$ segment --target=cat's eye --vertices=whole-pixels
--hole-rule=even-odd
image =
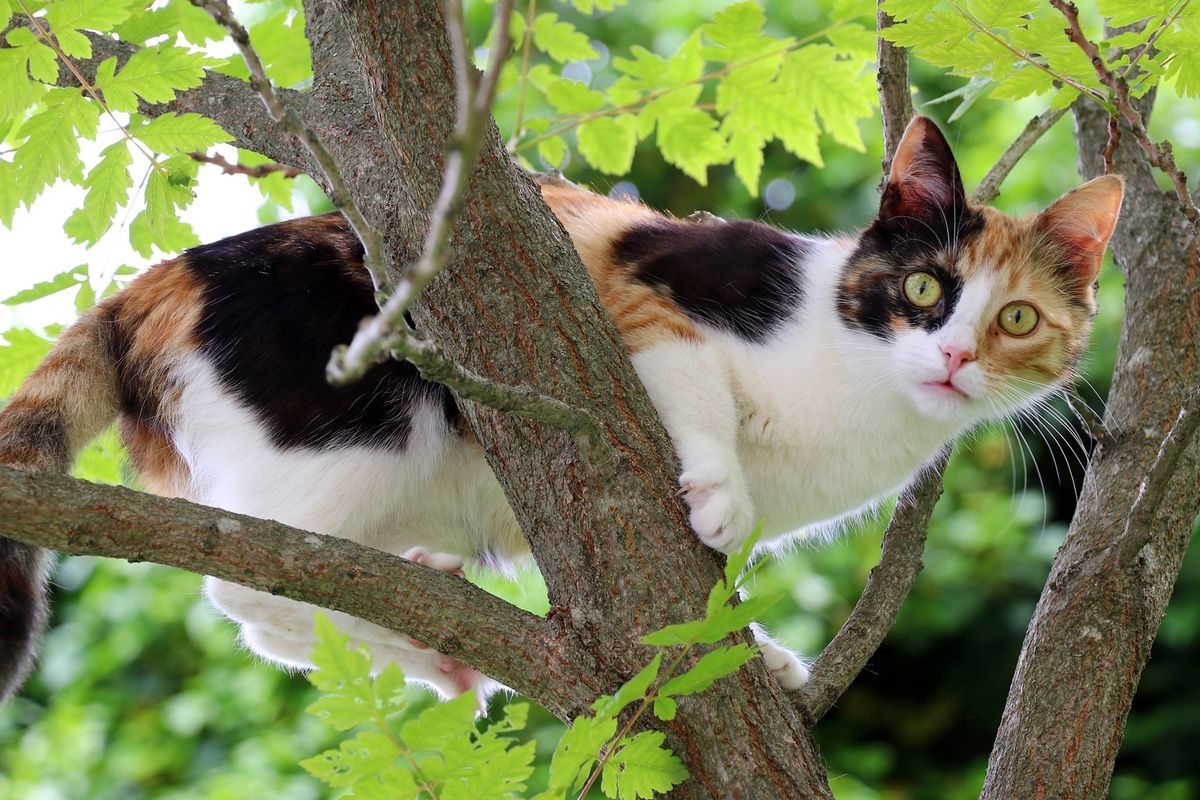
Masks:
[[[937,304],[942,295],[942,287],[934,276],[926,272],[913,272],[906,277],[903,286],[905,295],[909,302],[918,307],[928,308]]]
[[[1000,327],[1007,333],[1014,336],[1025,336],[1034,330],[1038,323],[1039,317],[1037,310],[1031,305],[1027,303],[1016,302],[1008,304],[1001,310],[998,320]]]

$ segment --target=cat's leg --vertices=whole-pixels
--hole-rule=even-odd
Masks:
[[[757,519],[737,452],[739,416],[727,363],[717,347],[700,341],[669,339],[633,354],[632,361],[671,438],[681,465],[680,488],[689,507],[692,527],[705,544],[726,553],[736,550],[752,530]]]
[[[782,646],[766,633],[761,626],[754,624],[751,628],[756,641],[762,649],[762,656],[768,668],[785,690],[798,690],[808,682],[811,673],[808,665],[798,654]]]
[[[242,639],[251,650],[266,659],[289,666],[304,669],[312,669],[310,654],[315,643],[314,618],[319,609],[310,604],[276,596],[210,577],[205,580],[205,593],[214,606],[242,626]],[[452,697],[474,688],[482,701],[502,686],[468,666],[433,650],[405,635],[341,612],[324,611],[339,630],[367,646],[373,657],[373,672],[377,672],[394,660],[409,679],[428,684],[444,697]],[[453,574],[461,575],[463,561],[456,556],[429,552],[421,547],[406,552],[404,557]]]

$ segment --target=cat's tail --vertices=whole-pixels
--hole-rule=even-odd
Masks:
[[[120,408],[117,369],[109,342],[113,324],[103,303],[63,333],[53,350],[0,412],[0,464],[30,471],[68,473],[77,452],[114,420]],[[36,646],[48,618],[47,586],[53,555],[47,550],[0,536],[0,702],[19,688],[33,662]]]

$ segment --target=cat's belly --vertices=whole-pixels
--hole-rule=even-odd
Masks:
[[[740,457],[757,515],[764,523],[762,540],[766,541],[867,510],[903,486],[915,472],[937,452],[938,443],[883,450],[863,442],[837,448],[767,445],[743,442],[740,447]]]
[[[501,488],[478,447],[447,428],[440,409],[430,403],[411,407],[412,425],[407,444],[391,448],[378,446],[278,447],[271,440],[263,423],[223,388],[205,363],[192,364],[179,401],[172,439],[191,472],[184,496],[194,501],[343,538],[398,555],[414,547],[501,563],[528,550]]]

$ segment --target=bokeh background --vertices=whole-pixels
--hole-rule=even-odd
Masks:
[[[64,558],[55,577],[54,619],[38,669],[23,695],[0,710],[0,800],[241,800],[268,796],[304,800],[333,796],[301,770],[296,762],[334,743],[335,735],[303,712],[316,695],[304,678],[261,663],[237,647],[234,627],[204,604],[198,576],[164,567],[87,558]],[[958,446],[931,527],[923,572],[894,630],[866,671],[816,731],[838,800],[952,800],[977,796],[1024,630],[1074,508],[1087,442],[1064,405],[1059,416],[979,431]],[[682,216],[700,208],[725,216],[752,217],[799,231],[849,231],[868,222],[878,201],[880,138],[875,122],[861,126],[869,149],[858,153],[823,140],[824,168],[799,163],[776,145],[767,150],[761,197],[752,197],[727,167],[710,170],[708,187],[699,187],[643,144],[629,175],[618,180],[589,171],[577,160],[564,171],[602,191],[632,195]],[[1115,800],[1183,800],[1200,796],[1200,563],[1200,553],[1190,553],[1137,696],[1110,793]],[[781,640],[807,654],[819,652],[849,612],[876,558],[885,514],[820,547],[797,546],[772,558],[757,580],[757,591],[782,590],[788,596],[764,621]],[[571,66],[577,78],[601,87],[615,78],[607,60],[637,43],[667,55],[724,1],[635,0],[613,14],[589,19],[557,3],[555,8],[600,44],[601,58]],[[918,109],[943,122],[969,189],[1041,105],[980,99],[955,122],[945,123],[958,101],[930,102],[962,86],[962,81],[914,62]],[[63,249],[60,225],[73,196],[64,189],[20,217],[12,232],[0,230],[0,252],[39,257],[7,258],[1,281],[18,289],[85,259],[99,272],[133,257],[110,246],[83,256]],[[205,239],[292,214],[325,210],[325,201],[311,185],[299,187],[292,209],[262,199],[243,179],[206,173],[191,219]],[[998,206],[1015,214],[1036,210],[1079,182],[1069,117],[1044,137],[1004,185]],[[1122,315],[1122,277],[1109,265],[1101,280],[1101,308],[1079,389],[1099,409],[1107,392]],[[1169,136],[1192,174],[1200,164],[1200,128],[1195,107],[1163,93],[1153,121],[1156,136]],[[830,22],[827,4],[805,0],[765,2],[774,33],[800,36],[819,30]],[[111,435],[78,470],[92,481],[132,482]],[[539,576],[529,571],[517,582],[477,574],[487,587],[534,609],[546,607]],[[540,780],[562,725],[536,708],[527,734],[539,741]],[[7,324],[41,325],[72,318],[71,302],[44,303]],[[475,41],[482,40],[490,12],[482,2],[468,5]],[[511,90],[498,100],[497,117],[510,124],[517,99]],[[10,390],[19,367],[4,364],[0,384]],[[414,710],[432,701],[412,689]]]

